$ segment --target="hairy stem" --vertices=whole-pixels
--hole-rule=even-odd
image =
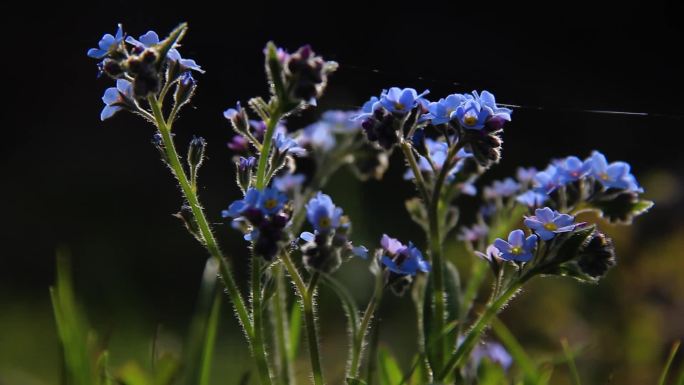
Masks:
[[[444,368],[439,374],[436,379],[438,381],[444,381],[453,370],[463,365],[469,357],[472,350],[475,346],[485,328],[490,324],[494,317],[500,310],[518,291],[524,282],[523,278],[512,285],[494,301],[489,303],[485,310],[473,325],[466,335],[463,341],[452,355]]]
[[[300,274],[286,250],[280,253],[280,257],[293,281],[302,302],[305,318],[304,318],[313,376],[314,385],[324,385],[324,379],[320,357],[319,347],[315,319],[315,311],[313,298],[315,293],[315,289],[320,276],[317,272],[312,275],[311,281],[308,287],[304,282]]]
[[[289,346],[288,335],[289,328],[286,313],[287,304],[286,287],[283,269],[281,265],[276,264],[273,269],[274,278],[276,281],[276,290],[272,300],[275,329],[274,331],[278,358],[279,379],[282,384],[289,385],[294,383],[292,376],[294,369],[288,355]]]
[[[376,279],[375,291],[368,303],[356,335],[352,336],[353,340],[352,353],[349,375],[352,378],[358,378],[359,372],[360,362],[362,358],[364,347],[364,342],[369,331],[370,322],[375,316],[376,311],[379,306],[382,297],[383,283],[381,279]]]
[[[275,130],[275,128],[282,115],[279,108],[275,108],[275,110],[271,115],[266,125],[266,130],[262,144],[258,165],[256,177],[256,188],[259,190],[263,190],[267,183],[266,176],[266,172],[272,144],[272,140]]]
[[[164,119],[160,104],[154,96],[149,96],[148,101],[153,112],[157,128],[160,132],[170,167],[180,186],[184,196],[190,206],[199,229],[204,245],[212,257],[216,259],[219,264],[219,271],[239,321],[246,335],[250,347],[254,348],[252,341],[253,337],[253,329],[247,308],[232,273],[232,269],[228,262],[223,256],[212,232],[196,193],[190,183],[181,163],[172,138],[170,129]],[[270,377],[262,378],[262,384],[270,385]],[[255,360],[265,359],[265,357],[260,358],[255,356]]]
[[[268,382],[270,385],[271,377],[265,347],[265,342],[263,336],[263,312],[262,299],[261,276],[261,257],[254,255],[252,256],[251,277],[252,318],[253,322],[253,348],[255,356],[258,358],[256,362],[258,370],[263,384],[264,378],[268,378]]]

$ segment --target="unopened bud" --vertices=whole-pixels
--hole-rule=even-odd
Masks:
[[[174,95],[174,101],[177,109],[178,108],[189,102],[193,95],[196,88],[196,82],[189,70],[181,75],[176,87],[176,91]]]

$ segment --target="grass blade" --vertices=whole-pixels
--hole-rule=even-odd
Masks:
[[[567,339],[563,338],[561,341],[561,343],[566,359],[572,378],[574,385],[581,385],[581,382],[574,358],[574,353],[570,349]]]
[[[658,385],[665,385],[666,380],[672,363],[675,357],[680,345],[681,341],[676,341],[672,346],[668,358],[659,379]]]
[[[219,291],[217,291],[214,296],[214,300],[207,325],[200,364],[199,385],[209,385],[214,349],[218,327],[222,297]]]
[[[510,331],[498,318],[494,318],[491,324],[494,332],[509,352],[526,377],[536,383],[539,378],[539,374],[537,370],[536,366],[512,333]]]

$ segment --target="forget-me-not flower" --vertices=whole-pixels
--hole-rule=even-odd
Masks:
[[[614,162],[609,164],[603,154],[597,151],[594,151],[591,156],[591,175],[599,181],[605,188],[612,188],[623,189],[636,192],[643,192],[643,190],[638,184],[635,177],[630,172],[630,165],[624,162]]]
[[[523,204],[529,207],[541,207],[548,198],[548,195],[539,192],[534,190],[529,190],[524,193],[516,197],[516,202]]]
[[[258,207],[264,211],[265,213],[270,215],[279,212],[284,206],[287,201],[287,196],[278,190],[274,188],[265,188],[263,192],[260,195]]]
[[[316,231],[323,233],[335,229],[340,226],[340,221],[343,211],[340,207],[335,206],[330,196],[322,193],[318,192],[316,196],[309,201],[306,205],[307,219]]]
[[[498,238],[494,241],[494,245],[501,253],[501,258],[508,261],[527,262],[532,259],[532,253],[537,243],[537,236],[533,234],[526,238],[523,230],[518,229],[513,231],[509,234],[508,241]]]
[[[116,87],[111,87],[106,89],[102,99],[105,104],[100,117],[102,121],[109,118],[115,114],[115,113],[124,108],[125,105],[130,103],[130,101],[134,100],[132,83],[124,79],[118,79],[116,83]]]
[[[122,25],[118,23],[118,28],[116,33],[114,36],[110,34],[105,34],[101,39],[98,44],[98,48],[92,48],[87,51],[87,56],[97,59],[101,59],[105,57],[111,50],[116,48],[123,40],[123,34]]]
[[[538,234],[542,240],[547,241],[553,239],[558,233],[571,232],[578,226],[574,223],[575,218],[573,216],[566,214],[562,214],[547,207],[546,207],[535,210],[535,216],[528,217],[524,220],[524,224]]]
[[[432,102],[427,106],[428,114],[423,115],[423,119],[430,119],[433,125],[444,124],[456,117],[455,114],[457,108],[472,96],[468,95],[465,96],[461,94],[453,94],[441,99],[437,102]]]
[[[230,204],[227,210],[222,210],[222,217],[227,218],[235,218],[239,217],[248,209],[253,208],[257,208],[261,195],[260,191],[255,188],[250,188],[246,193],[244,198],[240,200],[237,200]]]
[[[419,249],[414,246],[411,242],[406,246],[396,239],[390,237],[385,233],[381,240],[381,244],[384,250],[388,255],[382,255],[381,261],[391,272],[402,275],[414,276],[420,271],[426,273],[430,271],[430,265],[424,258]]]
[[[272,186],[278,190],[285,193],[293,191],[300,187],[304,182],[306,180],[306,176],[303,174],[295,174],[287,173],[281,176],[273,178]]]
[[[140,49],[150,48],[160,43],[159,35],[154,31],[149,31],[136,39],[131,36],[126,37],[126,42]],[[203,73],[206,72],[192,59],[186,59],[182,58],[179,52],[176,48],[172,47],[167,54],[167,58],[172,61],[177,62],[183,67]]]
[[[296,156],[301,156],[306,155],[306,150],[302,147],[293,139],[286,134],[281,132],[276,132],[273,138],[273,144],[278,151],[282,154],[287,153]]]
[[[412,88],[401,89],[397,87],[393,87],[381,96],[380,101],[381,105],[387,110],[393,113],[401,114],[405,114],[412,110],[418,103],[420,98],[429,93],[428,89],[419,95],[416,90]]]
[[[556,171],[558,174],[559,182],[564,184],[576,181],[588,174],[592,168],[592,160],[590,159],[583,161],[575,156],[570,156],[557,162],[556,163]]]
[[[484,195],[485,199],[493,199],[501,197],[509,197],[517,193],[520,189],[520,184],[514,181],[514,179],[509,177],[501,181],[497,180],[493,182],[493,184],[484,188]]]

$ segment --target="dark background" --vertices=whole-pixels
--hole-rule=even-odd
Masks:
[[[573,3],[525,8],[487,4],[443,8],[435,3],[385,4],[377,11],[344,3],[313,6],[293,3],[273,9],[210,6],[131,3],[116,1],[18,11],[4,16],[3,94],[0,152],[2,218],[0,222],[0,320],[7,325],[23,324],[42,328],[42,333],[7,329],[0,336],[0,372],[11,365],[30,371],[39,366],[21,361],[31,357],[31,351],[16,354],[7,349],[10,334],[31,344],[55,345],[46,290],[53,281],[55,248],[65,246],[72,256],[77,288],[98,326],[110,330],[142,328],[149,335],[159,323],[182,329],[192,310],[205,253],[170,214],[177,210],[182,199],[150,143],[153,128],[138,118],[124,113],[100,123],[101,95],[112,81],[96,77],[96,62],[84,55],[106,33],[114,33],[118,21],[127,33],[136,37],[153,28],[162,36],[183,20],[191,25],[180,52],[198,62],[208,73],[197,76],[200,89],[176,126],[177,144],[183,149],[193,134],[205,137],[209,144],[207,161],[201,172],[201,195],[212,221],[221,222],[219,211],[238,196],[227,142],[232,135],[221,111],[266,90],[261,52],[268,39],[292,50],[309,42],[318,53],[341,64],[317,110],[305,112],[297,124],[309,123],[325,108],[353,109],[384,88],[395,86],[429,89],[434,100],[453,92],[487,89],[495,93],[499,102],[520,105],[506,130],[504,159],[487,178],[509,176],[519,164],[543,167],[552,156],[585,155],[598,148],[611,160],[627,160],[659,205],[626,235],[629,245],[651,245],[669,233],[676,240],[681,234],[684,206],[681,195],[684,159],[679,139],[684,123],[682,103],[682,11],[673,2],[623,3],[615,7]],[[403,216],[403,200],[411,195],[411,186],[401,180],[402,166],[396,158],[384,181],[357,185],[344,171],[327,190],[354,218],[358,237],[371,242],[384,232],[403,237],[415,236],[416,228]],[[246,253],[238,234],[221,223],[215,226],[223,248],[233,256],[239,273],[244,269]],[[665,308],[672,312],[663,321],[670,326],[683,314],[665,297]],[[649,116],[594,113],[585,110],[646,112]],[[663,294],[657,292],[644,301],[662,301]],[[659,363],[665,345],[654,352]],[[43,364],[45,374],[56,364]],[[635,250],[624,250],[627,256],[640,253]],[[660,257],[644,251],[648,258]]]

